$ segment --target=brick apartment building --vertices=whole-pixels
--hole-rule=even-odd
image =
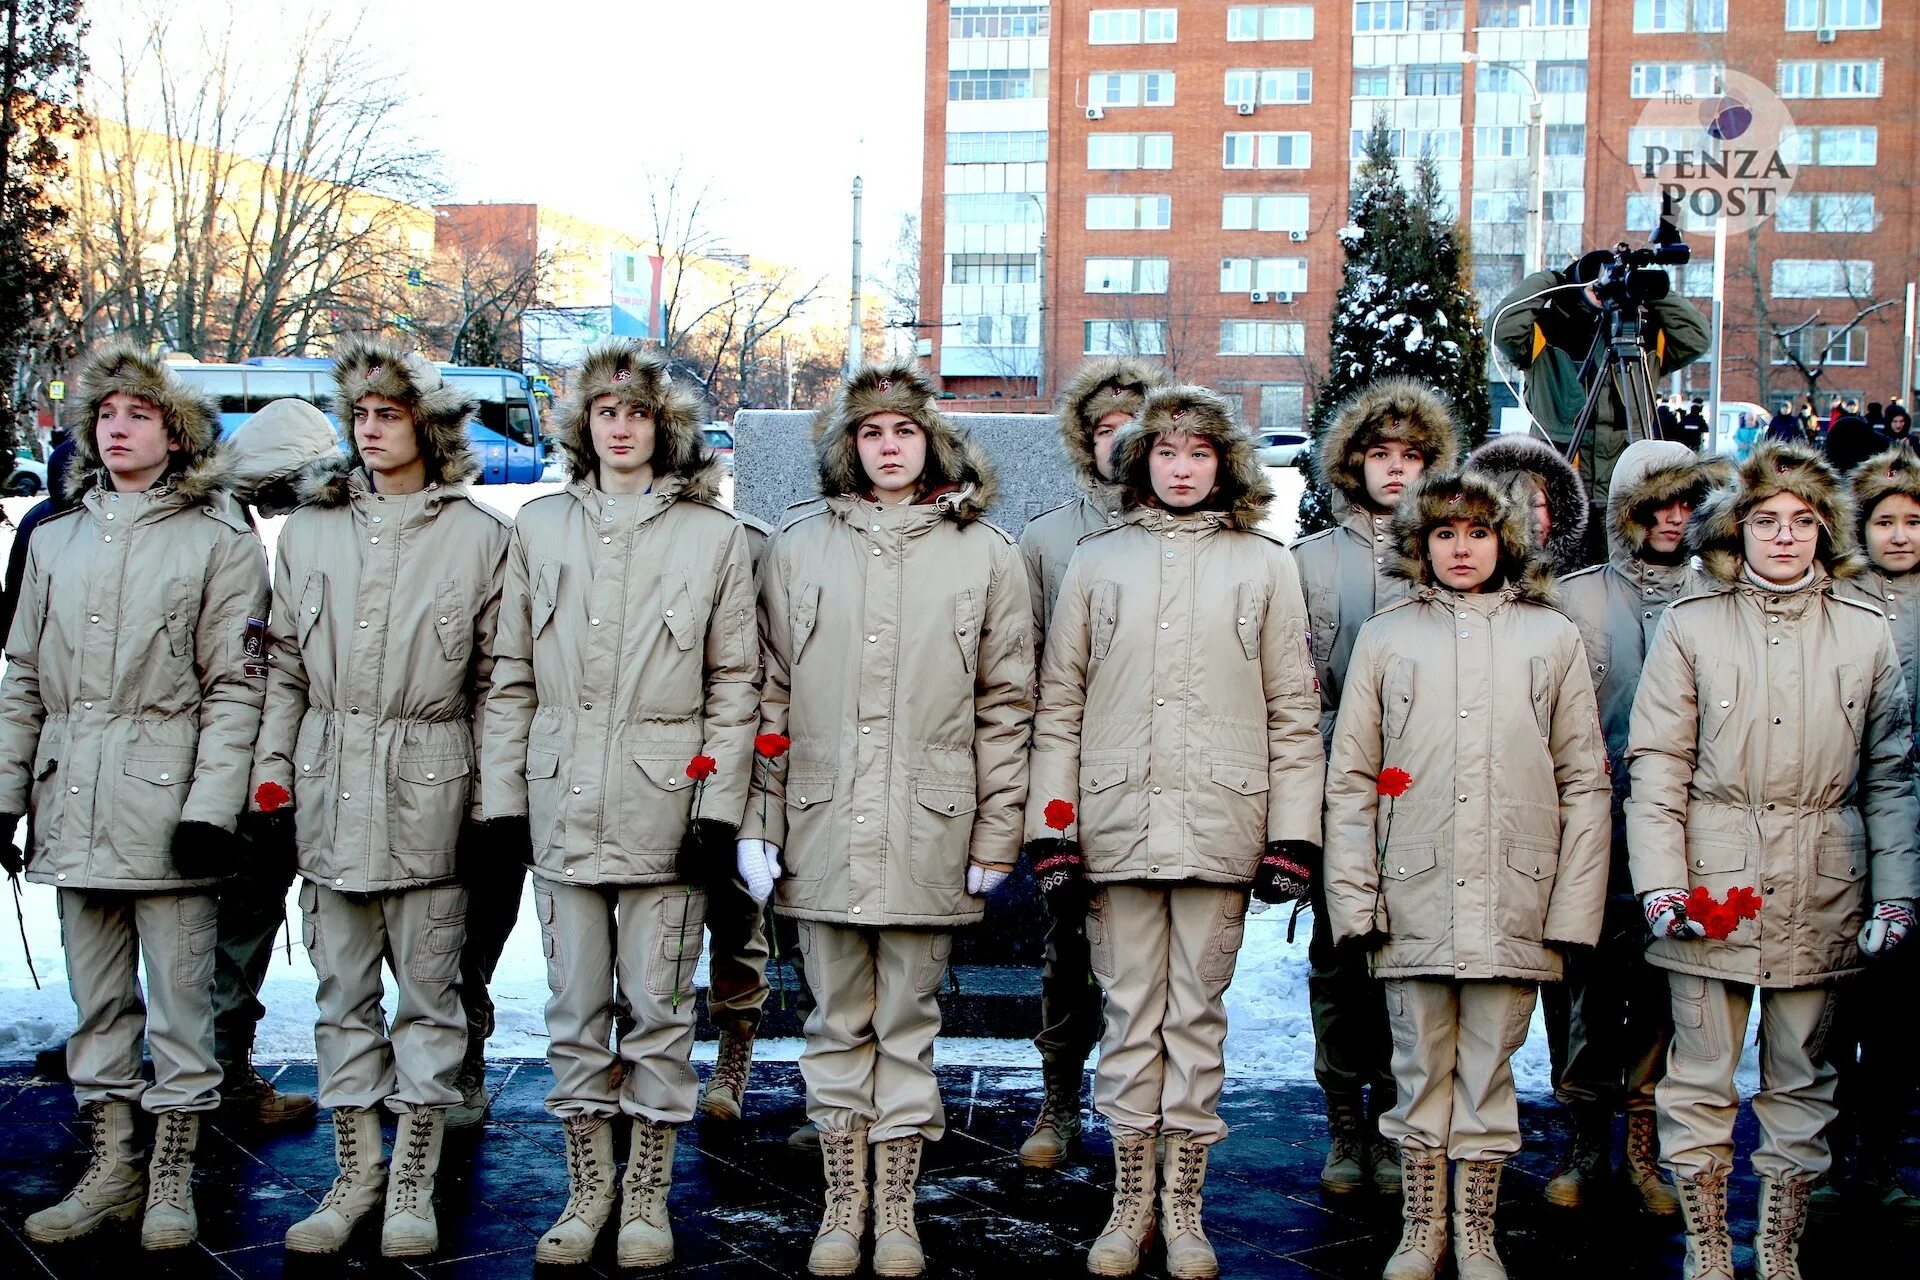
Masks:
[[[1870,0],[1450,0],[1321,0],[1317,3],[1116,5],[1109,0],[1000,3],[929,0],[921,286],[922,353],[946,390],[1023,407],[1050,394],[1086,355],[1137,350],[1235,398],[1250,425],[1295,426],[1327,361],[1327,327],[1343,264],[1338,242],[1358,143],[1377,114],[1385,117],[1408,170],[1422,152],[1435,156],[1447,197],[1470,224],[1475,284],[1486,315],[1521,276],[1526,260],[1533,104],[1541,109],[1543,261],[1559,266],[1591,245],[1644,240],[1653,216],[1629,162],[1642,109],[1662,93],[1717,94],[1729,68],[1777,88],[1801,129],[1798,185],[1778,218],[1728,252],[1725,399],[1805,391],[1771,334],[1819,314],[1794,340],[1813,358],[1864,308],[1891,299],[1831,346],[1821,388],[1881,400],[1899,384],[1904,287],[1920,270],[1915,114],[1918,5]],[[1700,253],[1674,282],[1705,307],[1711,280],[1711,232],[1689,225]],[[1705,390],[1706,363],[1679,375],[1682,388]]]

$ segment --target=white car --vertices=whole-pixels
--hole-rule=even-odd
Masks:
[[[1256,438],[1257,459],[1264,465],[1282,467],[1295,465],[1301,453],[1309,447],[1311,437],[1303,431],[1289,429],[1260,431]]]
[[[30,453],[23,450],[16,454],[14,471],[6,483],[6,491],[12,496],[37,497],[47,491],[47,471],[45,463],[32,457]]]

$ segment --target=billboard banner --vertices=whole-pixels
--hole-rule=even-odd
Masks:
[[[615,251],[612,256],[611,308],[613,335],[659,340],[663,258],[633,251]]]

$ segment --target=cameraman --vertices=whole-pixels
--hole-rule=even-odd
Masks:
[[[1498,307],[1493,338],[1501,352],[1526,374],[1526,407],[1537,422],[1564,449],[1588,394],[1579,374],[1605,318],[1593,284],[1613,254],[1597,249],[1560,270],[1544,270],[1527,276]],[[1673,293],[1643,305],[1642,339],[1655,380],[1696,361],[1711,344],[1706,318],[1681,295]],[[1589,540],[1604,539],[1607,493],[1614,462],[1628,442],[1623,408],[1616,393],[1609,392],[1601,400],[1576,462],[1587,484],[1591,515]],[[1596,562],[1605,558],[1604,546],[1588,552]]]

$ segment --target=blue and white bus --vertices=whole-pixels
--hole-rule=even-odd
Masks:
[[[540,481],[544,465],[540,406],[527,375],[508,370],[437,364],[443,376],[481,406],[469,429],[482,465],[481,483],[532,483]],[[240,364],[181,362],[169,366],[178,377],[217,399],[223,436],[231,433],[253,413],[275,399],[300,398],[317,406],[331,418],[331,361],[323,358],[257,357]]]

